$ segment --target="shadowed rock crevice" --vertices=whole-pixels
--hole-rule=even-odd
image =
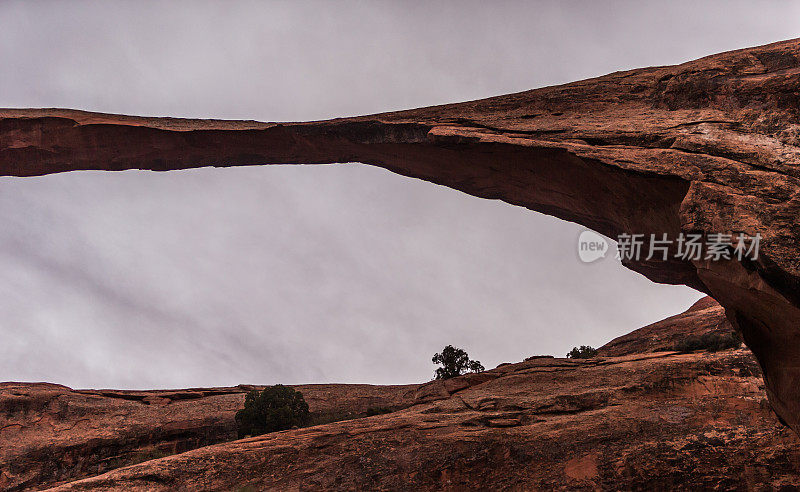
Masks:
[[[573,83],[469,102],[352,118],[304,123],[270,123],[117,116],[66,110],[0,110],[0,176],[30,176],[81,169],[117,170],[130,169],[170,170],[209,166],[361,162],[450,187],[481,197],[497,199],[585,225],[613,238],[621,232],[676,236],[681,232],[762,234],[760,254],[756,261],[633,261],[625,265],[657,282],[688,285],[713,296],[726,310],[729,321],[738,328],[760,362],[773,408],[794,430],[800,430],[800,226],[800,41],[794,40],[720,54],[676,66],[639,69]]]

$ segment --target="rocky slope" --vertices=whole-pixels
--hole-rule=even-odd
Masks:
[[[709,297],[704,297],[691,306],[687,311],[636,330],[630,333],[614,339],[599,349],[599,356],[615,356],[664,351],[672,351],[679,342],[693,336],[700,336],[710,333],[725,335],[732,332],[733,328],[725,315],[725,311],[716,301]]]
[[[368,490],[447,489],[614,489],[618,490],[777,489],[800,483],[800,439],[779,422],[768,405],[758,364],[748,349],[683,354],[656,351],[674,337],[694,335],[716,329],[723,320],[722,308],[706,298],[682,314],[635,331],[602,347],[600,353],[626,352],[582,361],[539,356],[482,373],[417,385],[381,387],[362,385],[301,385],[315,415],[330,419],[357,418],[372,409],[393,408],[395,412],[205,446],[210,442],[234,438],[233,412],[241,404],[246,387],[168,391],[76,391],[57,385],[5,383],[0,392],[0,489],[42,488],[62,482],[61,490],[192,490],[331,489]],[[117,465],[121,468],[82,480],[65,482],[100,473]]]
[[[800,483],[800,444],[795,434],[776,420],[767,403],[757,365],[746,349],[709,354],[648,354],[580,361],[540,357],[463,379],[447,390],[437,382],[421,387],[419,395],[431,400],[391,414],[329,424],[214,445],[120,469],[95,477],[65,485],[57,490],[390,490],[605,489],[622,490],[775,489]]]
[[[0,490],[18,490],[30,487],[38,488],[60,482],[96,475],[115,468],[193,449],[215,443],[234,440],[237,436],[234,414],[243,404],[245,393],[256,386],[175,390],[135,391],[107,390],[73,390],[64,386],[44,383],[0,383]],[[365,416],[368,412],[402,409],[414,403],[414,392],[418,385],[390,386],[321,384],[296,386],[303,392],[312,412],[312,421],[321,423]]]
[[[763,235],[759,256],[753,260],[659,259],[631,259],[623,263],[654,281],[689,285],[716,298],[759,360],[773,408],[796,430],[800,430],[800,260],[800,222],[800,39],[720,54],[674,66],[637,69],[573,83],[464,103],[311,123],[271,123],[131,117],[66,110],[0,110],[0,175],[27,176],[83,169],[117,170],[130,169],[170,170],[194,167],[292,163],[362,162],[448,186],[481,197],[499,199],[585,225],[613,238],[622,233],[665,234],[674,241],[680,233]]]

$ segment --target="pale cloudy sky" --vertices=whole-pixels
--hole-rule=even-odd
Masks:
[[[488,367],[534,354],[563,354],[574,345],[596,345],[685,308],[700,296],[689,288],[655,285],[610,258],[590,265],[579,263],[574,246],[581,227],[499,202],[484,200],[359,164],[317,166],[280,166],[169,172],[76,173],[0,181],[0,380],[49,381],[80,387],[148,388],[266,383],[346,382],[409,383],[432,377],[431,355],[449,342],[462,347]],[[271,121],[321,119],[473,99],[570,81],[634,67],[677,63],[709,54],[800,36],[800,4],[779,2],[265,2],[29,1],[0,2],[0,107],[66,107],[127,114],[254,119]]]

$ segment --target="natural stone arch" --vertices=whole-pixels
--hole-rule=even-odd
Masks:
[[[110,170],[147,169],[160,171],[198,167],[306,163],[362,162],[457,189],[476,196],[498,199],[584,225],[612,237],[620,233],[741,232],[763,235],[758,261],[636,261],[625,265],[657,282],[688,285],[717,298],[760,362],[773,409],[796,431],[800,430],[800,241],[800,108],[800,41],[795,40],[721,54],[676,66],[639,69],[573,83],[471,102],[361,117],[306,123],[277,123],[132,117],[67,110],[0,110],[0,176],[30,176],[84,169]]]

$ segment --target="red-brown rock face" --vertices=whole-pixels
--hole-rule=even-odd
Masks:
[[[585,225],[614,238],[620,233],[667,234],[674,238],[681,232],[762,234],[760,255],[756,261],[658,260],[625,262],[627,266],[658,282],[688,285],[714,296],[760,361],[772,407],[794,430],[800,430],[800,245],[800,156],[800,40],[720,54],[676,66],[639,69],[583,81],[482,100],[392,113],[311,123],[270,123],[125,117],[66,110],[0,110],[0,175],[27,176],[82,169],[141,169],[166,170],[205,166],[301,163],[362,162],[452,187],[480,197],[499,199]]]
[[[699,300],[686,311],[657,322],[616,338],[599,349],[599,356],[620,356],[640,353],[672,351],[678,342],[691,336],[701,336],[708,333],[714,333],[720,335],[726,335],[731,333],[733,329],[725,314],[725,310],[715,301],[708,296]]]
[[[46,486],[96,475],[112,469],[221,442],[234,440],[237,436],[235,414],[243,405],[246,392],[255,387],[201,388],[178,390],[129,391],[119,390],[73,390],[55,383],[0,383],[0,491],[40,489]],[[362,417],[372,410],[395,410],[413,405],[418,385],[392,386],[318,384],[295,386],[302,392],[312,411],[312,422],[321,423]]]
[[[242,406],[244,387],[162,391],[71,390],[60,385],[13,383],[0,384],[0,490],[40,489],[63,482],[65,490],[490,490],[504,489],[521,490],[654,490],[671,489],[777,490],[800,482],[800,442],[792,431],[780,424],[768,405],[757,362],[747,349],[679,354],[657,350],[677,337],[707,333],[726,323],[721,307],[706,298],[686,312],[619,337],[599,350],[603,354],[623,351],[625,355],[576,360],[539,357],[452,379],[408,386],[301,385],[317,422],[353,419],[229,442],[235,435],[234,411]],[[393,412],[364,419],[370,409]]]
[[[779,423],[767,404],[758,367],[750,352],[744,349],[707,354],[643,354],[582,361],[542,358],[502,366],[482,374],[421,386],[416,395],[421,404],[390,414],[282,432],[210,446],[124,468],[65,485],[58,490],[223,490],[707,490],[778,490],[800,481],[800,451],[796,434]]]

